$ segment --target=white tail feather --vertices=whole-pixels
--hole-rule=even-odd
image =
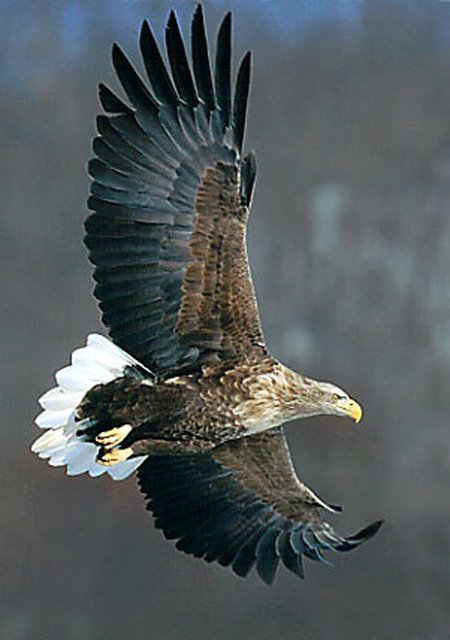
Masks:
[[[109,382],[123,375],[126,367],[133,366],[143,367],[140,363],[105,337],[97,334],[90,334],[87,339],[87,345],[74,351],[71,358],[71,365],[60,370],[54,375],[58,386],[46,392],[38,401],[44,410],[36,419],[37,426],[47,430],[32,445],[31,450],[41,458],[46,459],[51,466],[67,466],[67,475],[77,475],[87,472],[92,477],[96,477],[106,472],[115,480],[125,479],[145,460],[146,456],[137,457],[106,467],[97,463],[96,459],[99,447],[93,443],[85,442],[77,436],[77,431],[83,428],[83,422],[75,422],[75,412],[86,392],[95,385]]]

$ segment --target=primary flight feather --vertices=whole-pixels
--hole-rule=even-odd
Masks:
[[[158,526],[182,551],[229,567],[243,577],[255,566],[262,579],[271,584],[279,563],[303,578],[303,557],[324,561],[323,551],[350,551],[376,533],[382,522],[375,522],[353,536],[342,537],[323,518],[323,511],[338,512],[298,480],[281,424],[299,418],[323,414],[348,416],[358,422],[363,414],[359,405],[337,386],[309,379],[285,367],[268,353],[263,336],[246,251],[246,229],[256,172],[255,154],[242,155],[250,76],[251,53],[244,55],[233,85],[231,75],[231,13],[226,15],[218,31],[215,60],[211,62],[201,5],[192,19],[190,63],[174,12],[170,14],[165,34],[168,65],[164,62],[148,22],[143,23],[139,43],[148,81],[144,83],[117,44],[113,48],[113,64],[126,96],[126,103],[104,85],[100,85],[100,100],[106,114],[99,116],[89,169],[92,180],[85,240],[94,268],[95,294],[113,342],[99,335],[90,335],[86,346],[72,353],[72,364],[56,374],[57,386],[39,399],[44,410],[35,422],[45,431],[31,449],[54,466],[66,465],[69,475],[87,472],[93,477],[105,472],[115,479],[123,479],[137,469],[138,481]]]

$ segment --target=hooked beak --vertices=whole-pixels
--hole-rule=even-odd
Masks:
[[[355,421],[355,423],[360,423],[363,414],[362,407],[354,400],[350,398],[345,400],[340,406],[340,407],[345,414],[346,415]]]

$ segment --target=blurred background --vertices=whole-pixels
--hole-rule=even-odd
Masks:
[[[258,154],[258,181],[250,225],[249,250],[267,342],[275,357],[316,378],[333,380],[362,402],[366,414],[361,428],[329,417],[290,425],[287,430],[300,477],[331,503],[345,504],[344,513],[332,521],[344,534],[382,516],[388,520],[378,537],[353,555],[335,559],[336,569],[309,563],[304,583],[282,570],[270,589],[252,575],[244,582],[227,570],[181,555],[155,530],[132,478],[119,484],[107,479],[69,478],[30,455],[29,446],[38,433],[33,426],[38,396],[53,384],[53,372],[68,362],[70,352],[92,331],[102,331],[93,297],[91,272],[81,238],[88,184],[86,166],[97,112],[96,85],[101,79],[117,90],[110,64],[110,45],[117,40],[137,62],[137,35],[142,18],[150,18],[158,36],[172,6],[186,30],[196,2],[156,0],[0,0],[0,72],[1,314],[2,322],[1,393],[0,640],[116,640],[120,639],[207,640],[449,640],[450,629],[450,2],[362,0],[209,0],[204,3],[211,37],[224,11],[234,9],[235,60],[249,47],[255,54],[247,143]]]

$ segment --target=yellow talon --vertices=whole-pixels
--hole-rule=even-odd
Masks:
[[[111,466],[124,461],[134,454],[130,447],[125,449],[113,449],[101,452],[97,458],[98,463],[104,466]]]
[[[97,435],[95,439],[96,443],[105,448],[109,449],[115,447],[121,443],[128,435],[132,431],[132,427],[127,424],[120,427],[111,429],[107,431],[102,432]]]

